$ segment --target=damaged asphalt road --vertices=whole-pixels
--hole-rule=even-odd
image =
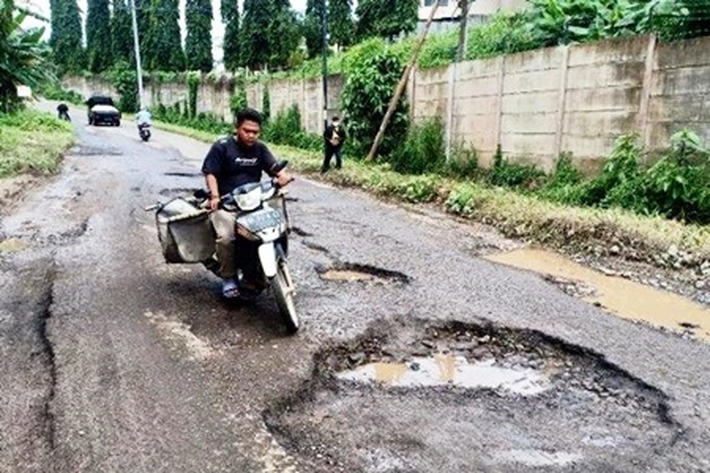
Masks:
[[[618,471],[710,471],[710,346],[620,319],[570,296],[540,276],[472,257],[470,247],[496,245],[474,227],[456,223],[436,213],[417,214],[377,201],[360,192],[337,189],[301,178],[290,187],[288,204],[293,226],[290,262],[303,328],[295,337],[286,337],[269,297],[243,307],[220,302],[218,280],[197,266],[169,266],[163,262],[151,213],[142,212],[142,207],[202,185],[198,167],[208,145],[154,129],[153,141],[141,144],[133,126],[89,128],[75,118],[79,144],[68,153],[62,173],[25,198],[0,226],[0,472],[140,471],[243,472]]]

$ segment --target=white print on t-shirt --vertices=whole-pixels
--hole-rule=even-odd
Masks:
[[[235,164],[242,165],[253,166],[257,164],[258,160],[258,158],[246,158],[238,157],[234,159]]]

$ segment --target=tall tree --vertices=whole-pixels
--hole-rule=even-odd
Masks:
[[[223,41],[223,60],[225,68],[230,71],[234,71],[241,65],[240,42],[240,23],[239,6],[237,0],[221,0],[220,11],[222,21],[225,26],[225,31]]]
[[[286,66],[290,57],[297,48],[300,40],[300,30],[298,20],[295,13],[291,8],[288,0],[243,0],[244,15],[241,27],[241,52],[244,65],[256,69],[267,66],[276,68]]]
[[[204,72],[210,72],[213,67],[211,28],[213,16],[211,0],[186,0],[186,21],[187,33],[185,43],[185,52],[187,63],[188,70],[200,70]]]
[[[322,24],[323,18],[326,8],[326,0],[309,0],[307,1],[303,31],[306,43],[307,52],[309,58],[317,57],[323,53],[323,37]]]
[[[113,15],[111,19],[111,29],[112,57],[115,62],[124,61],[129,64],[132,64],[134,60],[134,43],[131,14],[126,0],[113,0]]]
[[[179,9],[178,0],[151,0],[148,10],[143,13],[147,16],[147,30],[141,45],[141,51],[146,70],[181,71],[185,70],[185,56],[182,49],[179,22]]]
[[[375,36],[392,39],[403,33],[411,32],[416,28],[418,16],[419,0],[359,0],[356,10],[356,14],[358,18],[356,31],[358,39],[362,39]]]
[[[339,46],[348,46],[352,44],[354,40],[355,30],[352,14],[352,0],[328,0],[328,25],[330,36],[330,43]]]
[[[88,0],[88,5],[86,21],[87,54],[89,68],[92,72],[97,73],[104,71],[111,65],[112,61],[111,48],[110,19],[109,0]]]
[[[52,0],[51,5],[51,20],[52,30],[50,40],[50,44],[53,48],[54,60],[61,72],[80,72],[85,65],[85,57],[82,42],[82,28],[80,11],[76,0]]]
[[[18,104],[16,85],[21,84],[29,86],[34,89],[38,89],[52,79],[51,68],[46,64],[50,51],[46,44],[42,39],[44,28],[23,28],[23,23],[27,14],[17,10],[13,0],[4,0],[0,5],[0,111],[7,112],[12,110]]]

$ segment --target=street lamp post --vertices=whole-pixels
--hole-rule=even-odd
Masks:
[[[130,4],[134,42],[138,87],[138,94],[139,108],[143,110],[143,90],[142,71],[140,51],[140,47],[137,24],[135,4],[134,0],[129,0]]]
[[[322,17],[321,16],[322,30],[322,75],[323,97],[323,111],[324,131],[328,125],[328,70],[327,66],[328,48],[328,36],[327,13],[327,8],[328,4],[327,0],[323,0]]]

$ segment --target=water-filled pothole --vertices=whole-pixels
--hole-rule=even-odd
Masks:
[[[409,282],[409,277],[402,273],[372,266],[348,263],[334,265],[330,267],[317,267],[317,271],[322,279],[333,282],[362,282],[378,284],[389,284],[396,283],[403,284]]]
[[[511,252],[487,256],[488,260],[546,275],[547,279],[555,283],[569,294],[605,308],[610,312],[623,318],[647,323],[674,331],[686,329],[699,339],[710,342],[710,312],[706,307],[682,296],[648,286],[616,276],[608,276],[603,273],[573,262],[553,252],[531,248],[527,248]]]
[[[430,357],[414,357],[408,362],[374,362],[355,369],[342,372],[337,375],[338,379],[367,383],[376,382],[395,387],[408,387],[455,386],[474,389],[483,388],[499,390],[505,393],[518,394],[527,396],[542,393],[551,386],[549,376],[538,370],[528,368],[500,366],[493,360],[470,363],[465,357],[446,354],[437,354]]]
[[[7,239],[0,240],[0,253],[7,252],[18,252],[24,250],[28,246],[27,242],[18,238],[9,238]]]
[[[323,350],[315,356],[313,376],[301,389],[264,412],[266,423],[282,444],[301,455],[309,471],[354,471],[377,472],[414,471],[529,471],[525,468],[552,468],[556,471],[636,471],[641,463],[656,472],[668,467],[663,451],[674,444],[679,427],[669,414],[666,395],[590,351],[532,331],[455,323],[434,326],[410,318],[395,325],[379,325],[360,339]]]

